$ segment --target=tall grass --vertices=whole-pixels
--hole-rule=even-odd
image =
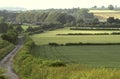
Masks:
[[[37,67],[33,70],[34,74],[32,72],[32,76],[31,79],[119,79],[120,77],[119,75],[120,71],[120,70],[114,69],[104,69],[106,68],[95,69],[83,68],[79,66],[78,67],[76,66],[69,66],[71,67],[66,67],[62,68],[64,67],[54,68],[42,68],[42,69],[38,67]],[[39,72],[39,76],[38,74]]]
[[[0,68],[0,79],[8,79],[7,76],[4,75],[5,71],[5,70]]]

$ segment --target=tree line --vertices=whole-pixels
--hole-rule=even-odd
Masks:
[[[93,13],[89,13],[89,10],[87,9],[74,8],[72,9],[55,9],[39,10],[35,10],[23,11],[19,12],[5,11],[7,10],[0,11],[0,22],[8,22],[21,24],[26,23],[38,24],[47,23],[57,23],[65,25],[72,25],[77,24],[89,22],[86,20],[90,19],[91,20],[90,23],[95,21],[92,21],[96,18],[94,17]]]
[[[17,44],[18,40],[18,33],[22,31],[23,30],[21,26],[21,25],[14,24],[4,23],[0,23],[0,33],[2,33],[1,37],[2,39],[12,43],[15,44]]]
[[[106,6],[108,7],[102,6],[100,7],[96,6],[96,5],[91,8],[91,9],[95,9],[108,10],[120,10],[120,6],[119,8],[116,4],[115,6],[110,4],[111,5]]]

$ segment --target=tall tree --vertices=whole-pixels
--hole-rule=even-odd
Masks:
[[[114,6],[112,5],[108,5],[108,9],[111,10],[115,9],[114,8]]]
[[[96,5],[92,7],[95,9],[98,7]]]
[[[115,21],[114,17],[110,17],[108,18],[107,19],[108,24],[109,23],[113,23]]]
[[[22,32],[23,30],[24,29],[20,26],[22,25],[17,25],[16,29],[18,32]]]
[[[106,6],[101,6],[102,9],[106,8],[104,7]]]
[[[6,23],[0,23],[0,33],[3,33],[7,32],[8,28],[8,24]]]
[[[2,34],[2,36],[1,36],[3,40],[9,41],[10,42],[14,44],[18,43],[17,42],[17,37],[18,35],[16,31],[14,30],[10,30],[6,33]]]

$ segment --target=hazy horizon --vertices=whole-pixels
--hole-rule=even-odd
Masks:
[[[120,6],[120,0],[23,0],[25,1],[17,0],[8,0],[10,1],[6,0],[2,1],[4,0],[0,0],[0,7],[20,7],[28,9],[42,9],[57,8],[55,9],[64,8],[78,8],[76,7],[83,8],[89,8],[95,6],[95,5],[99,7],[103,6],[107,7],[109,4],[110,6],[110,4],[115,6],[116,4],[119,8]]]

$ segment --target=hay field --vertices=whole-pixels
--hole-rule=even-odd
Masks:
[[[91,13],[94,13],[95,17],[99,18],[100,21],[107,21],[105,20],[109,17],[113,17],[118,18],[120,19],[120,10],[90,10]]]

